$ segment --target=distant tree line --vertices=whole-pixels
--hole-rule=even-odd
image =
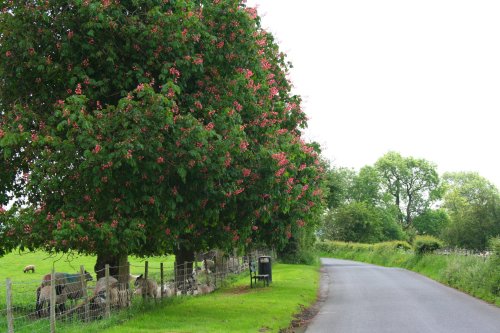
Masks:
[[[435,164],[423,159],[402,156],[396,152],[389,152],[376,161],[375,165],[368,165],[357,171],[348,168],[333,166],[329,168],[327,178],[330,192],[328,196],[328,207],[323,216],[322,225],[318,232],[320,238],[324,239],[372,243],[390,240],[412,240],[418,234],[435,236],[445,241],[448,246],[480,250],[487,248],[490,239],[500,234],[500,197],[498,189],[485,178],[474,172],[456,172],[439,175]]]

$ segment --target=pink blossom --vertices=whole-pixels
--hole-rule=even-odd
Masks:
[[[256,8],[245,8],[245,10],[250,17],[252,19],[256,19],[257,17],[257,12]]]
[[[76,88],[75,90],[75,94],[80,95],[82,94],[81,84],[79,83],[78,83]]]
[[[244,177],[248,177],[251,173],[251,170],[246,168],[245,167],[242,171]]]
[[[166,235],[170,235],[171,233],[171,232],[170,228],[166,228],[165,233]]]
[[[211,122],[205,126],[205,129],[209,131],[213,129],[214,127],[214,126],[213,122]]]
[[[249,79],[252,75],[253,77],[253,72],[251,70],[247,69],[245,73],[246,80],[247,79]]]
[[[178,190],[177,190],[176,186],[174,186],[171,191],[174,196],[176,196],[178,194]]]
[[[149,204],[152,205],[155,203],[155,198],[151,196],[149,199]]]
[[[261,66],[264,70],[268,70],[272,67],[270,63],[265,59],[263,59],[265,58],[261,59]]]
[[[280,168],[275,174],[276,177],[281,177],[285,171],[287,169],[283,168]]]
[[[239,146],[241,150],[242,151],[246,151],[249,145],[250,144],[246,141],[242,141]]]
[[[233,104],[236,110],[239,112],[243,109],[242,105],[241,104],[240,105],[238,101],[234,101]]]
[[[139,92],[143,90],[144,90],[144,84],[142,83],[140,84],[136,87],[137,92],[138,91]]]
[[[254,226],[256,225],[252,226],[252,230],[255,231],[257,231],[259,229],[258,226]]]
[[[243,192],[244,190],[244,188],[240,188],[234,191],[234,195],[237,195]]]
[[[194,104],[196,108],[201,110],[203,107],[201,103],[202,102],[196,101]]]
[[[12,52],[10,51],[6,51],[5,55],[7,56],[5,57],[11,57],[12,56]]]
[[[157,163],[159,164],[163,164],[164,162],[164,158],[160,156],[160,157],[157,158]]]
[[[101,146],[98,144],[96,144],[96,145],[92,152],[95,154],[99,153],[101,149]]]
[[[224,41],[219,41],[221,42],[217,43],[216,47],[219,49],[222,49],[220,48],[224,47]]]
[[[116,228],[118,224],[118,221],[117,220],[113,220],[111,224],[111,227]]]
[[[177,78],[181,77],[179,76],[181,75],[179,70],[174,67],[173,67],[169,69],[170,74],[174,75]]]
[[[0,205],[0,213],[5,213],[6,211],[2,205]]]

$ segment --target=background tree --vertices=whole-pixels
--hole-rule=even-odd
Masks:
[[[381,190],[380,175],[374,167],[366,166],[357,173],[353,170],[342,168],[334,168],[330,170],[330,176],[326,180],[331,191],[335,191],[332,198],[332,193],[328,197],[329,206],[322,218],[322,224],[318,234],[323,239],[366,242],[373,242],[405,238],[397,219],[398,211],[392,203],[387,201],[384,194]]]
[[[375,165],[380,174],[383,181],[384,191],[390,194],[393,198],[395,205],[399,208],[401,216],[401,221],[405,227],[410,227],[415,217],[430,207],[431,204],[441,197],[441,192],[439,176],[436,170],[436,166],[424,159],[416,159],[412,157],[403,158],[399,153],[393,152],[389,152],[378,160]]]
[[[106,263],[117,266],[131,253],[141,256],[174,252],[179,262],[192,259],[194,251],[211,247],[230,248],[248,245],[257,240],[280,247],[309,223],[314,223],[321,208],[322,169],[317,145],[306,144],[301,138],[301,128],[306,127],[306,119],[300,107],[300,98],[290,93],[291,86],[286,77],[288,65],[270,34],[261,29],[256,12],[235,0],[207,1],[52,1],[43,2],[3,1],[0,23],[0,147],[5,168],[0,173],[4,203],[11,196],[26,199],[29,204],[27,224],[9,222],[4,229],[28,248],[43,248],[50,251],[75,251],[97,254],[96,271]]]
[[[443,230],[448,226],[450,222],[450,218],[446,210],[442,209],[429,209],[414,218],[413,224],[417,232],[420,234],[432,235],[441,239]]]
[[[443,237],[450,245],[472,249],[483,250],[487,248],[489,239],[496,236],[500,235],[500,198],[498,190],[494,185],[487,180],[476,173],[470,172],[457,172],[455,173],[445,173],[443,177],[445,188],[444,202],[443,206],[447,211],[450,216],[451,220],[449,224],[443,232]]]

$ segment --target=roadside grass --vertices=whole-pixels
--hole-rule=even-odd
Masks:
[[[322,257],[331,257],[365,262],[390,267],[400,267],[414,271],[447,285],[494,304],[500,307],[500,288],[499,284],[500,269],[494,256],[487,258],[475,256],[465,256],[457,254],[442,255],[434,254],[416,254],[412,251],[392,248],[388,246],[337,242],[319,242],[316,247]]]
[[[273,264],[273,283],[268,287],[263,287],[261,282],[257,288],[251,289],[248,272],[228,280],[223,287],[211,294],[197,297],[182,297],[163,299],[160,303],[150,300],[144,303],[139,299],[135,299],[131,308],[114,313],[111,318],[88,323],[57,321],[57,331],[81,333],[102,332],[256,332],[279,332],[280,329],[288,327],[294,315],[300,312],[302,306],[308,307],[315,302],[319,283],[319,265],[312,266],[298,265]],[[14,305],[34,306],[36,296],[35,291],[43,275],[49,273],[54,265],[57,271],[77,272],[82,263],[88,271],[93,271],[95,256],[63,256],[51,257],[48,253],[40,252],[12,253],[0,258],[0,264],[3,268],[0,272],[0,329],[6,327],[5,315],[1,310],[5,308],[5,280],[8,276],[24,290],[18,290],[13,286]],[[23,318],[15,321],[16,332],[28,332],[47,331],[49,324],[47,319],[37,320]],[[159,266],[160,262],[164,262],[168,267],[173,266],[174,257],[147,258],[151,267]],[[130,257],[132,274],[142,273],[143,259]],[[35,274],[21,272],[27,264],[35,264],[37,268]]]
[[[162,304],[155,305],[151,304],[143,306],[132,316],[119,320],[111,318],[92,325],[79,327],[69,326],[67,331],[76,332],[100,332],[107,333],[130,332],[265,332],[279,332],[280,329],[287,328],[293,319],[293,315],[301,312],[301,306],[309,307],[316,301],[319,279],[319,271],[317,266],[273,264],[273,281],[269,287],[263,287],[260,282],[258,287],[250,289],[249,274],[243,273],[225,286],[211,294],[195,297],[183,297],[164,300]]]

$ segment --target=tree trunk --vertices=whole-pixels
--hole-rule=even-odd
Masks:
[[[185,279],[191,276],[193,269],[193,264],[195,257],[193,249],[189,248],[180,245],[174,252],[176,259],[176,268],[175,272],[176,276],[175,280],[177,283],[177,288],[181,289],[189,283]],[[186,263],[186,265],[183,264]]]
[[[110,254],[101,254],[103,253],[97,255],[97,260],[95,265],[94,270],[96,274],[96,279],[105,277],[105,265],[109,264],[110,275],[117,278],[120,284],[128,284],[129,274],[129,269],[127,261],[128,257],[127,254],[112,255]]]

